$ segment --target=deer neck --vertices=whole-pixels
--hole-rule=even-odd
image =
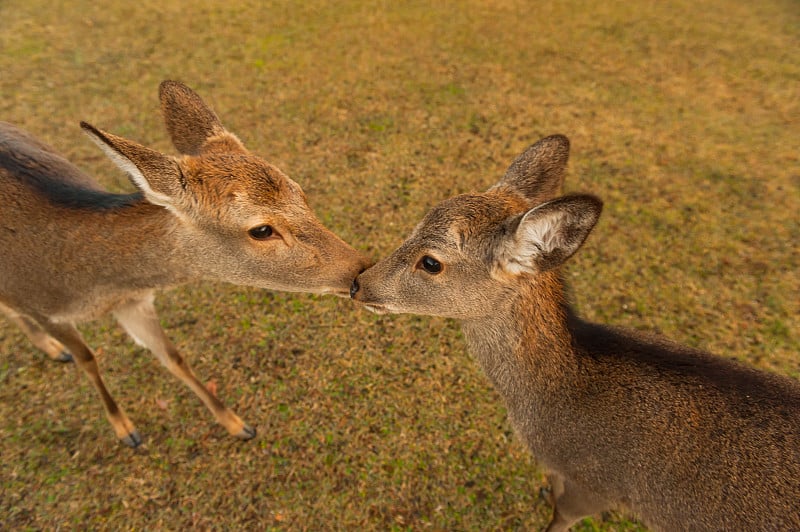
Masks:
[[[185,231],[183,225],[177,217],[166,209],[142,200],[129,205],[82,219],[90,234],[84,240],[95,249],[85,255],[85,260],[96,262],[92,266],[98,284],[107,284],[126,289],[155,289],[178,285],[194,280],[198,276],[191,268],[190,252],[181,233]]]
[[[565,372],[575,367],[572,341],[568,326],[569,309],[564,300],[564,288],[558,272],[547,272],[539,276],[520,279],[517,287],[509,291],[511,295],[496,306],[492,314],[483,318],[463,322],[462,326],[469,349],[498,391],[505,397],[510,409],[536,406],[531,404],[563,381]]]

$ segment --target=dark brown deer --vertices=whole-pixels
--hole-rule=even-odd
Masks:
[[[106,388],[92,352],[75,328],[75,324],[111,312],[138,343],[150,349],[171,372],[191,388],[232,436],[251,439],[256,432],[206,389],[163,332],[153,305],[154,291],[197,280],[212,280],[271,289],[347,295],[352,279],[369,264],[368,260],[320,224],[308,205],[300,187],[275,167],[248,151],[194,92],[180,83],[167,81],[160,85],[161,105],[168,131],[181,157],[168,156],[82,123],[83,130],[127,173],[139,191],[132,194],[111,194],[49,147],[9,123],[0,124],[0,309],[28,335],[33,343],[55,360],[75,360],[98,390],[117,437],[130,446],[138,446],[142,438]]]
[[[452,317],[461,321],[468,348],[506,401],[512,426],[549,474],[554,512],[548,531],[566,530],[580,518],[613,508],[630,511],[655,530],[800,530],[800,382],[762,371],[660,338],[586,322],[577,317],[566,302],[560,267],[582,244],[600,217],[602,202],[591,195],[560,196],[570,143],[564,136],[550,136],[533,145],[514,161],[501,181],[484,193],[456,196],[435,206],[395,252],[357,277],[350,296],[375,312],[402,312]]]

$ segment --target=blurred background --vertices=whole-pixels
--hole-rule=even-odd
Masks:
[[[302,186],[322,222],[376,260],[397,247],[429,208],[447,196],[491,187],[518,153],[544,135],[562,132],[573,142],[566,190],[595,193],[606,201],[601,222],[566,271],[575,308],[589,319],[645,330],[800,379],[800,246],[800,52],[800,6],[795,0],[689,2],[488,1],[404,2],[151,1],[119,2],[4,0],[0,3],[0,120],[15,123],[51,145],[114,192],[133,190],[126,177],[79,131],[80,120],[173,155],[159,112],[157,85],[164,79],[178,79],[195,89],[250,149],[279,167]],[[133,345],[110,318],[80,327],[97,354],[108,385],[146,440],[134,451],[117,443],[88,380],[72,365],[55,365],[4,319],[0,325],[0,529],[518,530],[544,527],[552,510],[538,495],[545,478],[510,429],[502,402],[467,354],[456,322],[442,319],[372,315],[344,300],[199,283],[165,293],[157,300],[163,324],[201,380],[215,386],[221,399],[259,431],[255,441],[230,439],[190,391],[169,375],[149,353]],[[629,516],[611,513],[581,522],[577,530],[637,530]]]

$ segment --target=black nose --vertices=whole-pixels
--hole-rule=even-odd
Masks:
[[[354,298],[360,287],[357,279],[358,278],[354,279],[350,288],[350,298]]]

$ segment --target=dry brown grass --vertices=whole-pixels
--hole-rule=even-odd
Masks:
[[[574,147],[567,187],[599,194],[607,202],[602,221],[568,271],[576,306],[591,319],[651,330],[770,370],[799,377],[800,99],[800,10],[793,0],[631,3],[478,1],[428,2],[201,2],[193,7],[171,0],[104,5],[83,1],[4,0],[0,7],[0,119],[21,124],[117,191],[131,186],[78,130],[79,119],[172,153],[160,120],[156,91],[161,79],[179,79],[196,88],[252,149],[274,162],[303,186],[319,216],[345,239],[377,258],[390,252],[432,204],[454,193],[487,188],[522,148],[548,133],[567,133]],[[119,446],[86,379],[73,366],[50,363],[4,320],[0,327],[0,529],[367,529],[498,530],[536,528],[547,522],[550,509],[537,497],[543,476],[509,429],[501,402],[469,358],[455,322],[410,316],[373,317],[344,301],[215,285],[194,285],[166,293],[159,299],[164,325],[203,379],[216,381],[224,400],[260,431],[255,442],[232,441],[197,401],[107,319],[81,328],[99,355],[109,386],[147,439],[140,451]],[[636,528],[619,515],[583,522],[582,530]]]

